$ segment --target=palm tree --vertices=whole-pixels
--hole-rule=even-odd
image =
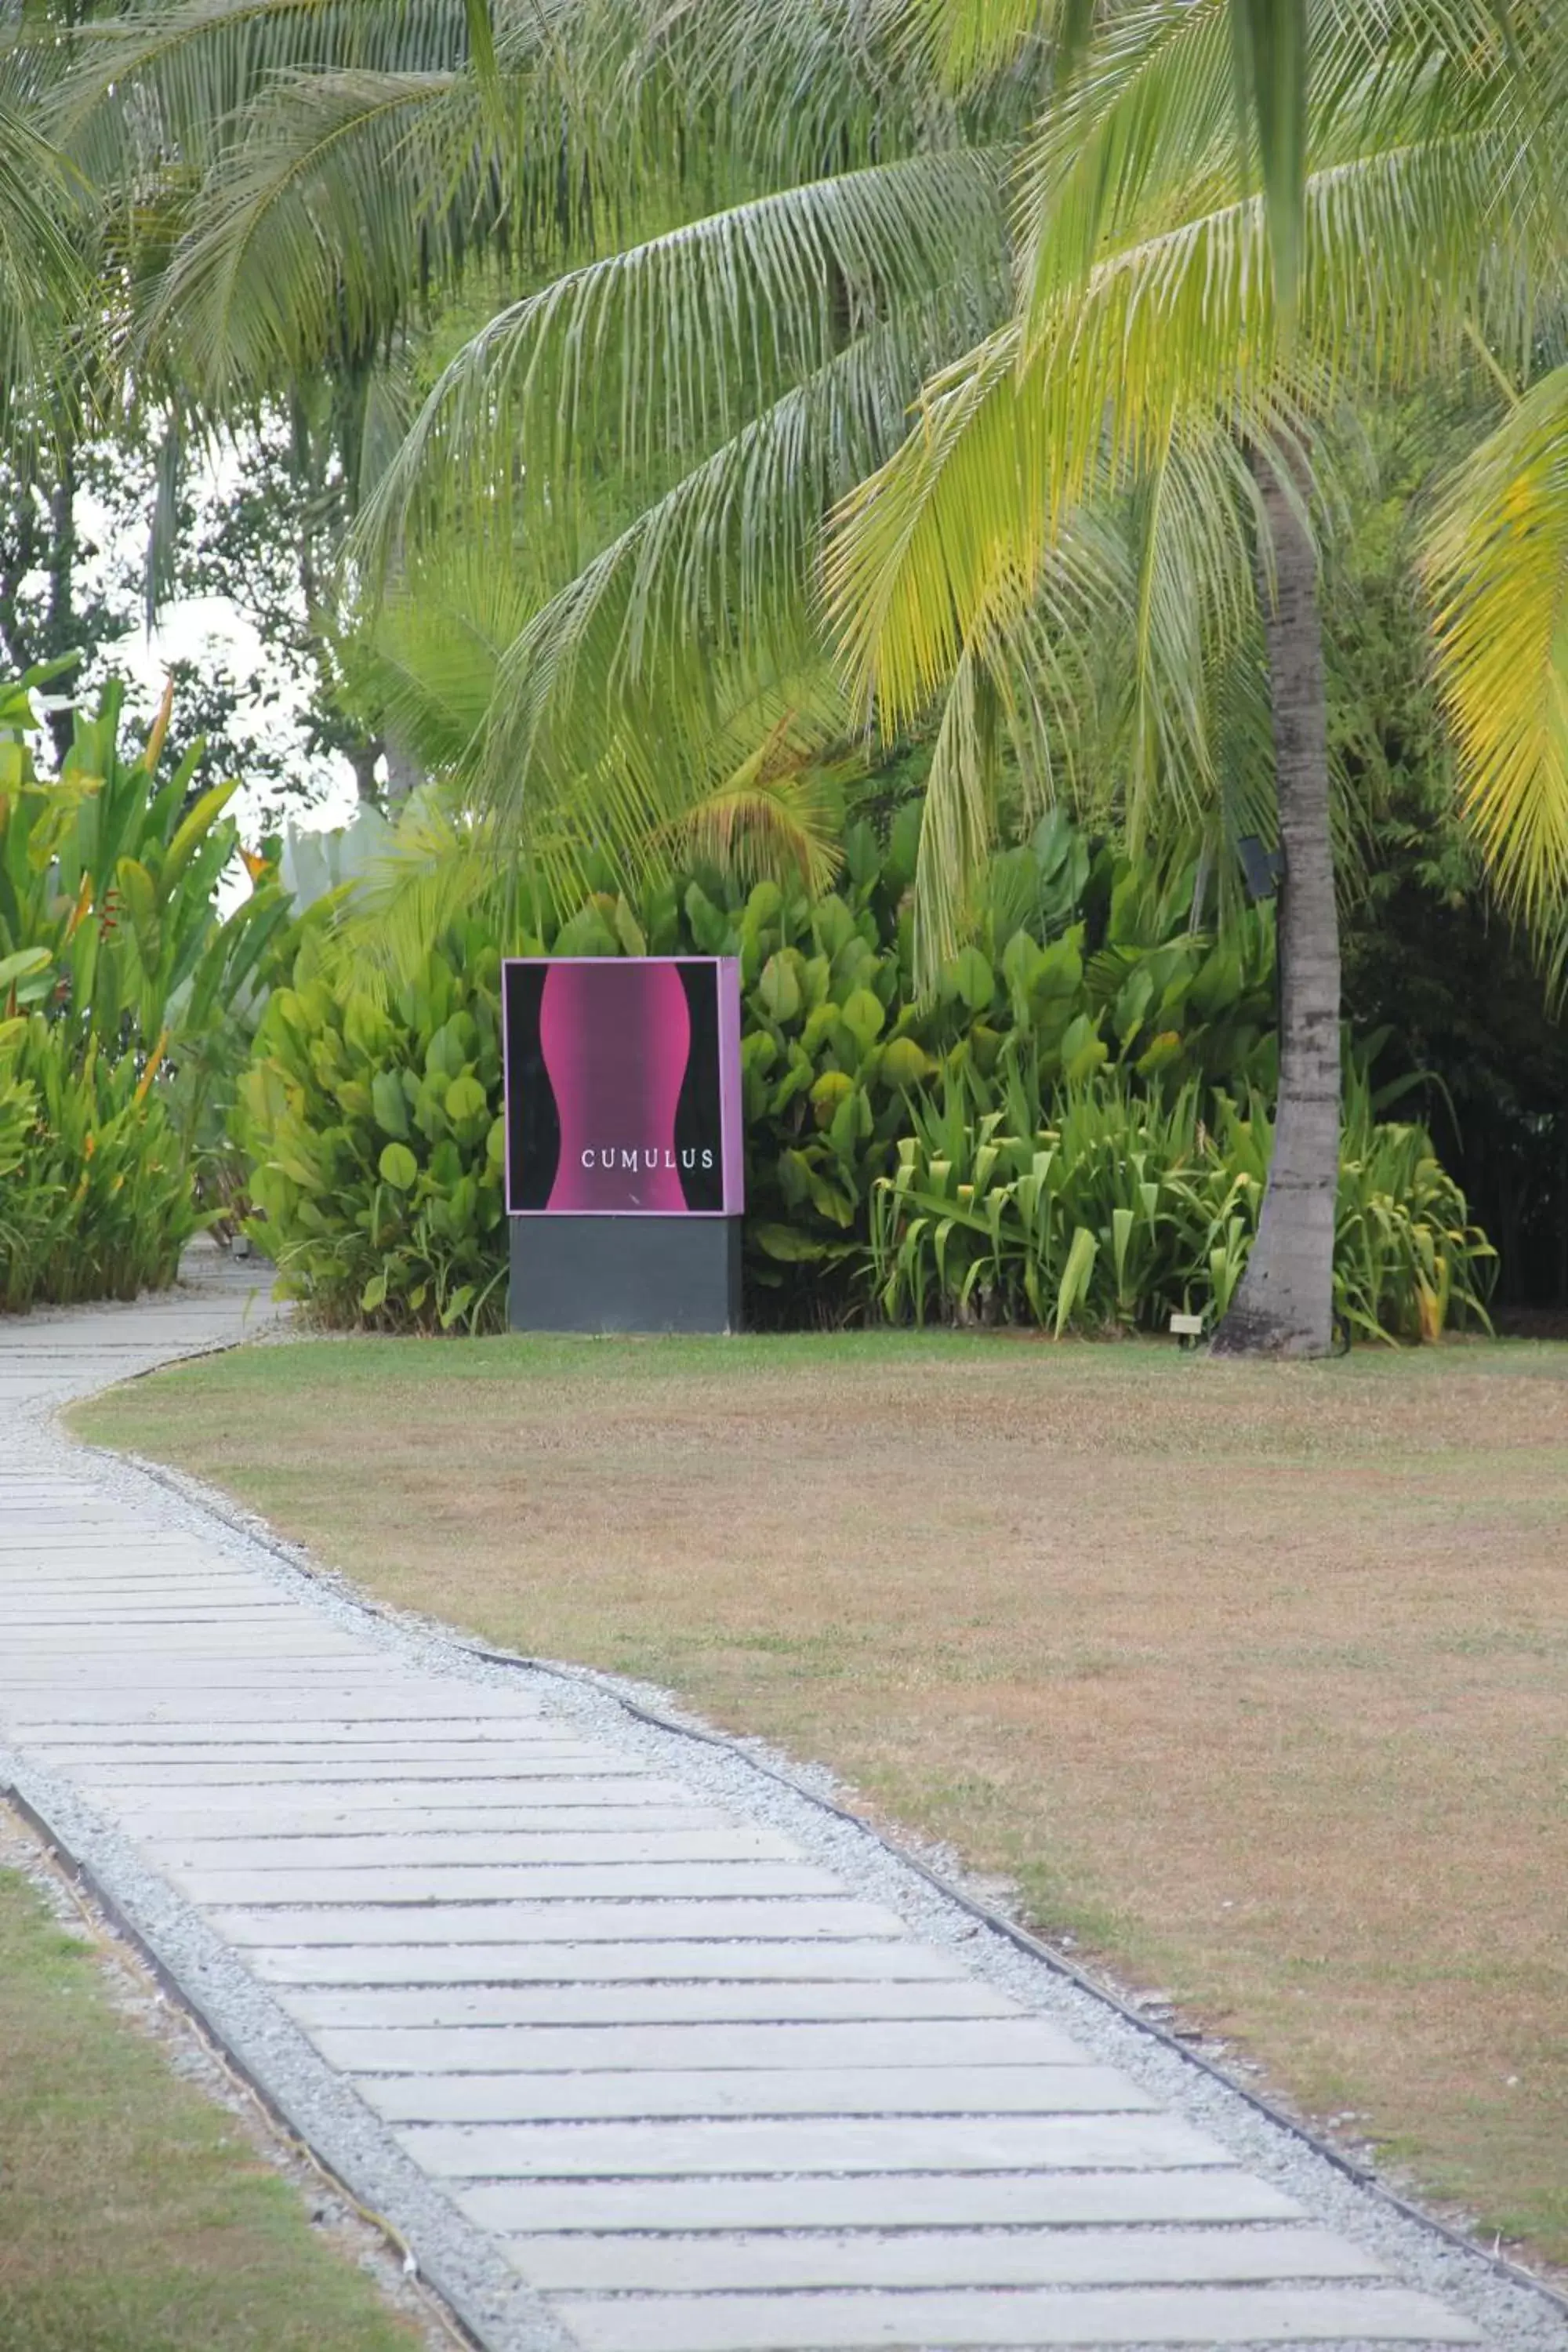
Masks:
[[[1448,363],[1466,331],[1522,360],[1527,299],[1563,296],[1554,149],[1562,149],[1562,11],[1516,9],[1505,35],[1489,8],[1311,8],[1302,232],[1289,285],[1269,263],[1268,212],[1236,169],[1226,0],[1194,0],[1120,14],[1088,47],[1076,88],[1048,113],[1025,167],[1019,299],[1005,331],[929,391],[920,423],[900,453],[847,501],[828,562],[831,596],[861,692],[891,723],[945,690],[947,757],[932,782],[956,810],[938,838],[973,838],[987,792],[973,702],[1013,661],[1012,631],[1054,559],[1063,520],[1111,479],[1160,471],[1171,448],[1219,429],[1248,458],[1257,488],[1284,874],[1280,1124],[1258,1240],[1217,1346],[1318,1354],[1329,1345],[1339,1092],[1339,975],[1316,557],[1306,520],[1312,424],[1345,385]],[[1498,869],[1529,905],[1562,891],[1568,842],[1560,751],[1541,721],[1542,598],[1534,596],[1536,731],[1517,728],[1500,760],[1489,746],[1484,648],[1500,584],[1472,564],[1481,475],[1454,509],[1438,555],[1460,584],[1444,623],[1463,749],[1481,755],[1475,792]],[[1493,515],[1522,440],[1540,457],[1546,397],[1493,453]],[[1549,709],[1563,693],[1560,648]]]
[[[648,0],[131,0],[88,12],[55,111],[59,136],[109,208],[111,236],[167,253],[127,341],[142,394],[172,408],[174,437],[331,370],[349,506],[374,473],[399,389],[387,358],[431,284],[454,283],[504,246],[542,290],[494,320],[449,374],[409,448],[426,464],[479,452],[461,505],[488,518],[487,563],[508,571],[536,617],[504,656],[484,765],[499,794],[526,774],[532,806],[575,795],[623,859],[668,838],[677,794],[731,775],[733,738],[787,736],[791,759],[831,744],[850,722],[810,591],[823,511],[895,446],[922,380],[1005,317],[1009,293],[1004,184],[1053,68],[1036,0],[969,11],[955,0],[793,0],[763,9],[716,0],[679,12]],[[593,337],[601,372],[587,384],[562,362]],[[619,476],[619,529],[605,530],[605,464]],[[647,232],[604,256],[603,217]],[[531,453],[521,489],[508,439]],[[552,284],[554,268],[580,252],[587,265]],[[400,601],[428,608],[424,577]]]

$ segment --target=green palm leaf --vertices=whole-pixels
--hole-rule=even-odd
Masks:
[[[1568,908],[1568,373],[1557,368],[1531,391],[1463,468],[1428,541],[1427,571],[1437,598],[1436,626],[1444,695],[1460,752],[1468,808],[1503,891],[1539,929],[1548,932]]]

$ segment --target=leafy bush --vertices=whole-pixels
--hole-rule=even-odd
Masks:
[[[287,935],[293,915],[270,867],[256,863],[251,893],[221,922],[214,910],[217,883],[238,852],[237,829],[225,813],[238,785],[231,781],[191,798],[199,743],[163,778],[158,774],[169,715],[167,703],[140,753],[132,757],[119,743],[122,690],[111,683],[94,713],[76,712],[73,741],[56,780],[37,774],[27,745],[33,706],[26,685],[0,688],[0,959],[26,951],[46,957],[55,977],[47,992],[50,1016],[81,1045],[92,1039],[113,1052],[132,1037],[150,1050],[165,1037],[165,1079],[189,1072],[187,1124],[194,1125],[216,1061],[217,1034],[261,982],[269,954]],[[236,1037],[228,1058],[240,1061],[248,1037]]]
[[[898,1170],[877,1182],[869,1257],[881,1311],[897,1319],[1037,1323],[1056,1333],[1163,1328],[1173,1310],[1199,1314],[1211,1325],[1227,1307],[1255,1235],[1273,1139],[1264,1098],[1252,1091],[1239,1100],[1190,1080],[1174,1093],[1138,1094],[1122,1070],[1068,1079],[1046,1107],[1016,1066],[1006,1073],[1005,1105],[976,1113],[972,1090],[950,1079],[941,1101],[914,1106],[914,1133],[900,1142]],[[1351,1330],[1372,1339],[1435,1339],[1448,1323],[1485,1323],[1493,1254],[1419,1126],[1377,1122],[1364,1073],[1352,1067],[1345,1106],[1335,1250],[1335,1308]]]
[[[896,815],[885,849],[864,822],[847,827],[843,874],[835,890],[816,898],[764,880],[745,894],[710,870],[655,890],[639,910],[605,893],[560,923],[546,911],[522,943],[525,953],[694,952],[737,956],[742,975],[749,1284],[788,1311],[842,1309],[868,1239],[871,1190],[909,1124],[905,1097],[948,1070],[988,1077],[1013,1037],[1041,1084],[1085,1075],[1109,1059],[1177,1082],[1188,1073],[1270,1083],[1274,1066],[1273,910],[1249,910],[1226,945],[1191,924],[1192,875],[1162,892],[1106,850],[1097,854],[1063,813],[1052,814],[1026,843],[993,858],[980,895],[974,934],[923,1003],[916,992],[909,895],[918,849],[922,804],[910,801]]]
[[[251,1193],[265,1222],[255,1230],[277,1258],[285,1293],[307,1299],[326,1320],[388,1328],[489,1328],[503,1319],[505,1256],[498,949],[475,925],[460,927],[388,1001],[351,974],[327,974],[320,937],[307,937],[290,985],[274,992],[258,1030],[256,1062],[242,1080],[236,1129],[252,1157]]]
[[[1160,898],[1107,859],[1096,873],[1081,836],[1057,822],[994,866],[978,933],[924,1004],[912,1000],[901,897],[912,845],[907,823],[882,856],[853,831],[845,884],[815,902],[766,883],[728,897],[710,874],[651,893],[640,909],[605,893],[561,922],[534,909],[527,951],[734,953],[742,965],[750,1277],[786,1312],[860,1311],[873,1299],[891,1316],[1034,1321],[1058,1330],[1161,1328],[1173,1309],[1222,1314],[1251,1248],[1272,1140],[1263,1087],[1272,1074],[1271,929],[1256,917],[1227,947],[1186,929],[1178,892]],[[492,927],[469,918],[393,984],[364,962],[356,934],[311,929],[289,988],[274,994],[243,1091],[238,1131],[254,1164],[253,1190],[287,1286],[331,1320],[395,1328],[494,1328],[505,1309],[499,955]],[[1483,1319],[1489,1254],[1421,1129],[1379,1124],[1362,1073],[1348,1090],[1337,1280],[1339,1312],[1365,1336],[1430,1336],[1452,1320]]]
[[[168,718],[167,703],[139,756],[120,746],[121,689],[110,685],[94,713],[76,713],[73,741],[56,780],[37,775],[28,744],[37,726],[28,681],[0,688],[0,1015],[8,1026],[0,1150],[12,1155],[0,1209],[0,1305],[125,1296],[174,1278],[180,1248],[199,1222],[195,1196],[230,1151],[225,1132],[227,1105],[272,971],[296,925],[272,868],[258,862],[250,895],[224,920],[215,908],[216,883],[237,852],[237,831],[225,814],[233,783],[191,798],[198,747],[163,779],[158,772]]]
[[[174,1280],[181,1252],[199,1224],[186,1157],[157,1087],[158,1063],[128,1054],[113,1058],[93,1038],[79,1052],[63,1028],[37,1013],[0,1024],[0,1309],[21,1312],[42,1299],[62,1304],[108,1297],[125,1299]]]
[[[1272,911],[1247,914],[1230,944],[1191,928],[1192,877],[1161,893],[1057,814],[990,865],[973,940],[945,971],[929,1002],[916,999],[908,896],[918,847],[921,805],[900,810],[884,848],[864,823],[847,828],[842,880],[820,898],[763,880],[747,892],[709,868],[651,887],[637,906],[606,889],[563,917],[525,881],[514,893],[521,919],[468,917],[435,950],[486,993],[467,965],[504,934],[518,952],[608,955],[692,952],[736,956],[741,966],[747,1176],[746,1271],[752,1314],[784,1321],[859,1309],[873,1188],[910,1127],[909,1097],[951,1071],[986,1083],[1009,1041],[1038,1086],[1085,1075],[1110,1059],[1173,1085],[1189,1074],[1269,1081],[1273,1065]],[[375,961],[384,963],[388,877],[398,878],[398,844],[374,839],[362,863],[344,835],[319,868],[348,899],[325,908],[341,925],[328,951],[311,955],[313,982],[336,993],[336,1012],[315,997],[324,1024],[337,1024],[358,993],[378,1005],[432,952],[423,927],[378,996]],[[325,1312],[353,1317],[354,1282],[327,1265],[336,1251],[364,1285],[378,1279],[347,1229],[365,1213],[358,1200],[345,1215],[319,1195],[313,1239],[300,1228],[300,1201],[258,1179],[257,1201],[287,1200],[286,1224],[268,1236]],[[460,831],[417,807],[404,827],[401,847],[432,905],[450,915],[466,846]],[[415,1290],[422,1293],[413,1320],[430,1318],[434,1279],[419,1252],[389,1261],[376,1318],[388,1320]],[[279,1161],[279,1138],[252,1088],[241,1133],[258,1167]],[[342,1107],[312,1096],[298,1115],[337,1130]],[[433,869],[406,857],[409,847],[434,840],[443,853]],[[469,1265],[445,1297],[488,1280]],[[305,872],[312,862],[291,842],[285,868]],[[497,1218],[493,1272],[504,1253],[504,1229]]]

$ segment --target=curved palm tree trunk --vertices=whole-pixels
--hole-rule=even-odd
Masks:
[[[1259,459],[1256,475],[1274,547],[1274,593],[1263,589],[1284,877],[1279,907],[1279,948],[1281,977],[1279,1095],[1273,1155],[1258,1235],[1245,1275],[1213,1343],[1215,1353],[1326,1354],[1332,1339],[1332,1265],[1341,1114],[1340,953],[1331,825],[1323,660],[1315,550],[1309,532],[1272,466]]]

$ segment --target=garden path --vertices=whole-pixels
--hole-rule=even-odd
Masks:
[[[144,1477],[68,1446],[48,1425],[56,1404],[174,1356],[234,1342],[263,1318],[242,1276],[211,1270],[205,1283],[153,1301],[0,1326],[0,1772],[76,1857],[296,2127],[415,2242],[425,2265],[489,2346],[576,2345],[587,2352],[764,2352],[764,2347],[1451,2345],[1486,2340],[1453,2308],[1390,2277],[1363,2247],[1319,2222],[1210,2136],[784,1833],[603,1738],[531,1680],[440,1672],[174,1500]]]

